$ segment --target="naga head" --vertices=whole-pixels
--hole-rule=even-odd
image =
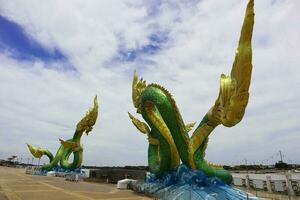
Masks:
[[[240,122],[244,115],[247,104],[248,104],[249,94],[248,92],[238,93],[235,79],[230,79],[232,78],[228,77],[223,76],[222,78],[221,76],[221,91],[220,107],[221,105],[223,111],[221,116],[221,120],[223,125],[229,127],[233,126]],[[225,88],[228,87],[228,89]]]
[[[224,126],[231,127],[235,125],[241,121],[245,113],[245,110],[248,103],[249,95],[249,88],[251,80],[252,64],[252,50],[251,43],[253,30],[254,20],[254,0],[249,0],[247,7],[245,16],[242,28],[238,47],[235,53],[235,57],[233,65],[231,70],[230,77],[223,74],[221,75],[220,84],[220,90],[219,95],[213,107],[209,113],[209,118],[214,120],[212,120],[214,124],[223,124]]]
[[[248,91],[243,92],[239,92],[238,90],[238,86],[237,81],[233,78],[229,76],[223,74],[221,75],[220,84],[220,89],[219,96],[216,101],[214,107],[210,110],[209,115],[210,113],[210,119],[218,124],[223,124],[224,126],[231,127],[235,125],[240,122],[244,115],[247,104],[248,103],[249,95]]]
[[[94,101],[94,107],[89,110],[86,114],[78,123],[76,127],[76,132],[82,133],[85,132],[88,136],[88,134],[93,128],[93,126],[96,122],[98,115],[98,105],[97,96],[95,96]]]
[[[145,88],[147,87],[146,82],[142,77],[139,81],[138,78],[138,76],[136,71],[135,70],[132,86],[132,99],[134,107],[137,108],[137,113],[141,113],[141,100],[140,102],[141,95]]]

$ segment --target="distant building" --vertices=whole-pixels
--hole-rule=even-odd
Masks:
[[[146,175],[146,171],[144,170],[129,169],[115,168],[106,168],[102,169],[90,169],[89,173],[89,177],[90,181],[104,182],[111,183],[117,183],[117,181],[127,178],[138,180],[144,180],[144,179]]]

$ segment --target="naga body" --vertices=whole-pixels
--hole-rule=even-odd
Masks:
[[[55,156],[48,150],[40,148],[37,148],[27,143],[27,145],[32,155],[37,158],[41,158],[44,155],[48,157],[50,162],[42,167],[42,169],[47,171],[51,170],[55,167],[60,163],[60,166],[64,169],[73,170],[80,167],[82,162],[83,156],[83,149],[80,143],[81,137],[85,132],[87,136],[92,130],[93,126],[96,122],[98,115],[98,108],[97,95],[94,99],[94,106],[87,113],[77,124],[75,132],[72,139],[69,139],[65,141],[63,139],[59,139],[61,145],[58,150]],[[68,161],[70,156],[73,152],[74,157],[72,162]]]
[[[193,127],[195,123],[189,124],[185,124],[180,113],[175,101],[170,93],[163,87],[157,84],[148,84],[142,79],[139,80],[135,71],[132,87],[132,97],[133,103],[138,112],[147,123],[141,121],[129,113],[129,116],[137,129],[148,136],[149,145],[148,150],[148,162],[150,171],[158,175],[166,171],[173,170],[178,167],[181,162],[193,169],[201,170],[208,176],[215,176],[229,184],[232,182],[232,175],[220,165],[213,164],[205,160],[205,153],[208,143],[209,136],[216,127],[221,124],[227,127],[231,127],[240,122],[244,115],[248,101],[252,67],[252,49],[251,44],[254,21],[254,0],[249,0],[246,11],[237,50],[236,49],[235,59],[232,67],[230,76],[221,74],[219,95],[214,104],[205,115],[190,138],[188,133]]]

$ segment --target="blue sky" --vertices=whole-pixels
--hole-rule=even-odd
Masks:
[[[67,58],[58,49],[54,49],[54,51],[48,50],[50,49],[45,48],[40,44],[35,39],[30,37],[24,30],[22,26],[8,19],[3,16],[0,16],[0,27],[1,33],[0,38],[1,52],[9,51],[14,53],[10,55],[15,59],[20,60],[30,60],[39,59],[45,62],[53,61],[52,62],[63,60]]]
[[[82,137],[82,142],[85,149],[84,165],[147,165],[147,139],[134,128],[127,116],[127,111],[134,113],[134,108],[131,101],[131,82],[134,69],[149,83],[156,82],[166,87],[174,95],[185,122],[199,121],[213,104],[218,92],[220,74],[230,72],[244,14],[246,3],[240,0],[217,1],[219,0],[149,1],[75,1],[71,4],[59,0],[48,2],[12,0],[2,2],[0,6],[0,81],[0,159],[15,154],[25,158],[31,157],[24,144],[27,142],[50,149],[54,154],[59,146],[58,138],[71,139],[76,124],[91,105],[94,94],[98,94],[100,106],[100,117],[91,135]],[[300,37],[299,15],[297,9],[300,5],[297,1],[279,0],[256,1],[255,8],[255,23],[253,39],[253,70],[249,104],[243,121],[233,128],[219,127],[211,135],[208,148],[207,159],[216,163],[239,164],[246,158],[251,162],[275,162],[279,149],[283,152],[287,161],[299,162],[300,116],[300,83],[298,78],[300,61],[298,57]]]

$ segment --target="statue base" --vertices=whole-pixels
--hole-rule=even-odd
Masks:
[[[48,176],[61,177],[65,177],[76,174],[81,178],[86,178],[87,174],[86,176],[85,171],[81,170],[81,168],[77,168],[77,169],[71,171],[71,170],[60,168],[62,167],[56,167],[54,168],[50,171],[44,170],[39,167],[35,167],[31,168],[26,168],[26,172],[24,173],[28,174],[42,176]]]
[[[186,166],[187,165],[181,164],[176,170],[172,171],[166,172],[158,176],[154,174],[148,174],[144,182],[136,182],[133,186],[133,190],[140,193],[156,198],[167,200],[177,200],[181,199],[194,200],[226,200],[230,199],[235,200],[247,199],[254,200],[258,200],[259,198],[226,184],[219,179],[215,177],[207,177],[202,171],[198,170],[193,170]]]

